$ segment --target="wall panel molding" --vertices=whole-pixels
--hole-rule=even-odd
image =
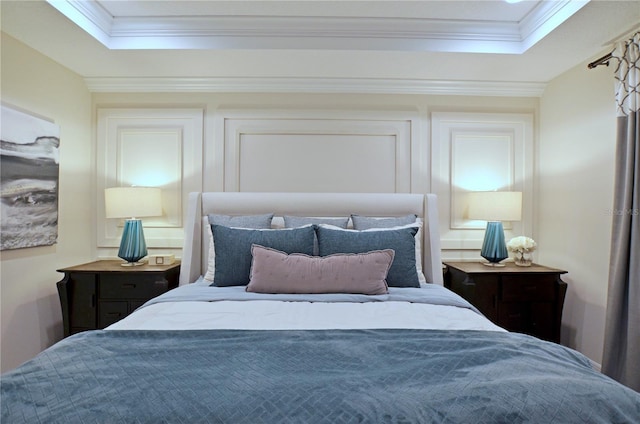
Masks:
[[[465,113],[433,112],[432,117],[431,145],[432,149],[432,192],[439,196],[440,230],[444,259],[462,259],[479,258],[486,222],[470,220],[466,217],[466,194],[471,191],[523,191],[523,216],[520,222],[505,223],[505,234],[507,239],[519,235],[533,236],[533,114],[487,113]]]
[[[207,150],[222,153],[224,159],[223,172],[205,175],[205,190],[209,181],[224,180],[221,189],[228,191],[407,192],[419,190],[424,185],[414,180],[424,173],[419,155],[411,153],[420,151],[418,134],[420,126],[416,112],[381,111],[287,110],[280,111],[264,110],[220,110],[216,118],[216,145]],[[219,182],[210,189],[221,188]]]
[[[186,212],[184,199],[189,192],[202,190],[203,109],[177,109],[97,108],[97,143],[96,202],[97,242],[101,256],[115,256],[116,249],[119,245],[122,229],[122,220],[106,219],[104,209],[104,189],[109,187],[134,185],[160,187],[162,191],[163,205],[163,216],[143,218],[147,248],[181,248],[183,240],[183,218]]]

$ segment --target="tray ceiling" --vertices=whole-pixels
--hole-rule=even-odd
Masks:
[[[318,1],[110,1],[97,0],[89,1],[47,0],[50,4],[107,47],[111,49],[270,49],[384,50],[522,54],[583,7],[589,1],[528,1],[513,3],[498,1]]]

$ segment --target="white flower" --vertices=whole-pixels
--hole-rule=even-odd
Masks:
[[[509,251],[516,252],[527,253],[532,252],[536,249],[537,245],[535,241],[529,237],[521,236],[512,238],[507,244],[507,247]]]

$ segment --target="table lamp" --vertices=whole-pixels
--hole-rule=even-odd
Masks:
[[[487,224],[484,238],[481,250],[481,256],[489,262],[483,262],[483,265],[498,267],[505,265],[499,263],[508,257],[503,226],[502,221],[518,221],[521,219],[522,205],[522,192],[503,192],[494,191],[490,192],[473,192],[469,193],[469,200],[468,219],[486,220]]]
[[[105,196],[106,218],[126,218],[118,254],[125,262],[121,266],[132,266],[143,265],[138,261],[147,255],[147,249],[140,217],[158,216],[162,215],[161,192],[160,188],[142,187],[115,187],[105,189]]]

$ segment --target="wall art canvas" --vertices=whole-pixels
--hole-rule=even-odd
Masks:
[[[57,242],[58,206],[59,157],[59,126],[49,121],[9,107],[2,104],[1,111],[0,144],[0,182],[1,204],[0,235],[0,250],[16,249],[29,247],[53,245]]]

